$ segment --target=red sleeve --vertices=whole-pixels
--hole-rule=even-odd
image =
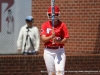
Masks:
[[[12,15],[12,23],[14,21],[14,17]]]
[[[41,28],[40,35],[46,35],[46,27],[45,23],[43,24],[42,24]]]
[[[66,25],[67,24],[63,24],[62,31],[62,37],[65,38],[69,38],[68,29]]]

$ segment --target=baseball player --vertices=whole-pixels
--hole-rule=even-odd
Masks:
[[[51,9],[51,5],[48,9],[47,14],[49,20],[46,22],[42,24],[41,29],[41,33],[40,33],[42,41],[44,42],[44,59],[48,73],[48,75],[53,75],[54,72],[56,75],[64,75],[64,71],[66,58],[64,47],[64,45],[69,37],[68,30],[66,24],[64,23],[59,20],[60,11],[58,6],[54,6],[55,12],[54,28],[52,27],[51,16],[52,18]],[[54,40],[54,44],[52,43]]]
[[[8,11],[8,15],[6,19],[7,23],[7,34],[10,34],[14,32],[14,18],[12,14],[12,10],[10,8]]]
[[[38,54],[40,42],[40,36],[39,31],[37,27],[33,25],[33,22],[34,20],[32,16],[26,16],[28,17],[24,20],[26,21],[26,25],[23,26],[20,30],[17,42],[17,46],[18,52],[19,53],[32,54],[35,50],[36,54]]]

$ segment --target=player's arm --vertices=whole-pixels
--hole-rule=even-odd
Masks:
[[[56,39],[55,37],[55,42],[60,43],[58,44],[63,44],[67,42],[67,40],[69,37],[68,30],[66,24],[64,24],[62,30],[62,37],[64,38],[60,39]]]
[[[55,38],[55,33],[53,29],[52,31],[52,35],[48,36],[47,36],[44,34],[41,35],[41,38],[44,43],[49,41]]]
[[[52,36],[41,35],[41,38],[43,42],[47,42],[51,40],[55,37],[55,34],[50,35]]]
[[[47,42],[53,38],[51,36],[47,37],[45,36],[47,35],[42,35],[41,38],[43,42]]]

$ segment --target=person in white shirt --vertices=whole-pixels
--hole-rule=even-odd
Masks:
[[[38,54],[39,52],[40,38],[40,36],[39,31],[37,27],[33,25],[33,22],[34,20],[32,16],[27,16],[25,20],[26,20],[26,25],[22,26],[20,30],[17,42],[17,45],[18,53],[23,53],[28,54],[28,53],[32,54],[33,53]]]

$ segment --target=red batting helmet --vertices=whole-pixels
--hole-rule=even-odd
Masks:
[[[60,11],[58,6],[54,6],[55,14],[59,14]],[[52,9],[51,5],[48,9],[47,13],[50,14],[52,13]]]

